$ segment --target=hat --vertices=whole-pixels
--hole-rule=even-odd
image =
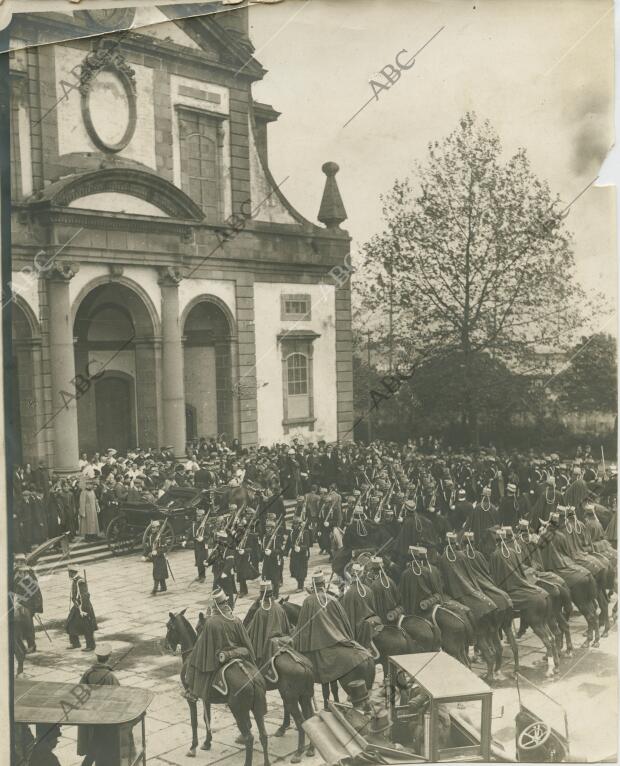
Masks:
[[[159,528],[160,524],[161,523],[157,520],[153,520],[150,525],[154,528]]]
[[[211,595],[213,600],[217,604],[221,604],[228,603],[228,599],[225,593],[220,589],[222,588],[218,588],[213,591]]]
[[[113,456],[117,454],[117,450],[113,448],[108,448],[107,451],[108,454],[112,456]]]
[[[514,483],[510,482],[507,485],[507,491],[510,492],[516,492],[516,486]]]
[[[409,552],[411,556],[415,556],[417,555],[422,556],[427,554],[427,548],[422,546],[409,546]]]
[[[108,658],[112,654],[112,650],[110,646],[106,644],[97,644],[95,650],[95,655],[97,658],[104,659]]]
[[[67,562],[66,566],[68,572],[77,572],[78,570],[78,566],[72,562]]]
[[[20,563],[25,563],[26,559],[26,555],[23,553],[15,553],[13,559],[14,557],[14,562],[15,564]]]
[[[518,522],[518,526],[523,529],[528,529],[529,527],[529,520],[524,518],[520,518]]]
[[[312,580],[313,584],[318,585],[325,585],[325,576],[322,570],[318,569],[320,570],[315,570],[312,575]]]
[[[226,541],[228,538],[228,536],[226,532],[222,530],[218,530],[216,533],[216,537],[218,540],[222,540]]]

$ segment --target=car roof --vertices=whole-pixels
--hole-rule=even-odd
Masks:
[[[448,654],[441,651],[394,656],[390,657],[391,662],[414,678],[417,683],[430,695],[437,701],[458,699],[484,695],[493,693],[491,688],[463,664]]]
[[[85,724],[98,725],[116,725],[130,722],[140,718],[154,697],[153,693],[142,689],[108,685],[101,686],[16,679],[14,689],[14,720],[18,723],[35,724],[33,723],[69,725]]]

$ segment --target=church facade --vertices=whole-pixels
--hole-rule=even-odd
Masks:
[[[94,35],[83,32],[92,21],[82,13],[37,15],[36,27],[64,42],[20,48],[20,40],[37,40],[32,18],[16,16],[12,24],[11,89],[12,279],[8,296],[12,310],[13,462],[44,462],[59,473],[76,471],[79,455],[112,448],[124,452],[134,447],[169,446],[180,456],[191,439],[222,435],[248,446],[300,439],[333,441],[352,437],[352,351],[348,233],[339,227],[347,217],[336,185],[337,164],[326,162],[324,197],[316,202],[319,224],[307,220],[289,204],[268,168],[268,125],[280,115],[270,106],[252,100],[252,83],[265,76],[248,38],[247,9],[185,19],[161,15],[159,23],[141,27],[135,18],[133,31]]]

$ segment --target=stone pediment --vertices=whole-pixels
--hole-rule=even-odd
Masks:
[[[133,168],[105,168],[70,175],[48,186],[44,190],[26,202],[32,208],[80,208],[110,212],[122,212],[127,214],[148,215],[198,222],[203,219],[204,213],[184,192],[169,182],[154,174]]]

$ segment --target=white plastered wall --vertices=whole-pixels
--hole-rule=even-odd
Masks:
[[[335,290],[333,285],[313,285],[293,283],[257,283],[254,288],[257,396],[258,414],[258,437],[260,444],[270,445],[278,441],[290,441],[294,436],[310,441],[326,440],[331,441],[337,439],[336,348],[335,317]],[[311,330],[320,335],[313,343],[313,391],[315,424],[312,432],[306,427],[295,428],[285,435],[282,427],[283,409],[282,355],[277,337],[280,332],[294,330]],[[289,294],[302,293],[311,295],[311,319],[307,321],[281,320],[280,297],[283,293]]]

